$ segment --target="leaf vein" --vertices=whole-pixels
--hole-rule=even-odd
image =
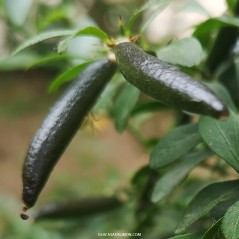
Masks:
[[[237,161],[239,161],[239,158],[238,158],[236,153],[231,146],[231,145],[228,140],[227,138],[219,126],[217,122],[216,125],[221,134],[228,146],[228,147]]]

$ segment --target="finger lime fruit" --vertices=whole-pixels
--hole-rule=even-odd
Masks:
[[[86,115],[91,109],[107,83],[116,71],[116,64],[108,59],[102,59],[87,66],[80,75],[69,87],[58,100],[51,109],[33,138],[28,150],[25,160],[22,173],[23,183],[23,190],[22,199],[24,204],[23,211],[21,215],[22,219],[27,219],[26,210],[34,205],[49,176],[55,165],[78,129],[83,122]]]
[[[122,42],[114,47],[114,50],[118,66],[125,79],[146,94],[167,105],[181,110],[199,114],[208,115],[218,118],[224,117],[228,115],[228,109],[220,99],[206,86],[198,81],[194,80],[189,76],[180,71],[171,65],[167,64],[153,56],[149,55],[138,48],[135,44],[128,42]]]

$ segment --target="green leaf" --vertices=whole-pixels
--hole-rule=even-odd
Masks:
[[[206,231],[201,239],[219,239],[223,238],[222,235],[221,228],[222,218],[220,219],[211,227]]]
[[[148,0],[140,9],[139,11],[143,11],[150,8],[155,6],[159,7],[159,6],[163,7],[168,5],[169,0]]]
[[[204,38],[208,39],[208,37],[214,29],[215,30],[216,30],[224,26],[232,26],[239,27],[239,19],[235,17],[231,16],[227,16],[226,15],[219,17],[215,18],[211,18],[198,25],[195,29],[193,36],[200,40],[200,41],[202,45],[205,41]]]
[[[171,239],[201,239],[201,236],[203,235],[196,233],[197,234],[193,233],[189,233],[189,234],[180,235],[168,238]]]
[[[228,181],[211,184],[212,185],[207,186],[200,191],[192,200],[187,207],[181,220],[177,228],[176,233],[180,233],[184,231],[195,222],[202,217],[212,210],[218,203],[228,200],[234,196],[234,194],[238,192],[239,188],[239,180],[231,180],[233,181]]]
[[[96,37],[104,41],[105,43],[109,41],[109,37],[108,36],[105,32],[98,28],[94,26],[89,26],[84,28],[80,30],[79,30],[72,35],[65,39],[61,41],[58,45],[57,49],[58,53],[61,53],[65,51],[71,39],[72,40],[74,38],[85,35],[86,36],[91,36]]]
[[[44,32],[24,42],[18,47],[17,48],[13,53],[13,55],[17,54],[18,53],[24,49],[40,42],[46,40],[53,38],[67,36],[69,36],[75,33],[75,30],[55,30],[57,31],[52,31]]]
[[[157,7],[157,15],[165,9],[172,1],[173,0],[149,0],[149,1],[145,3],[142,7],[133,14],[129,20],[126,25],[126,31],[130,32],[130,30],[132,27],[135,21],[139,16],[142,12],[151,7]],[[152,21],[155,16],[155,14],[151,14],[151,17],[148,18],[148,20],[146,20],[144,25],[143,28],[144,30],[148,24]]]
[[[162,138],[156,146],[151,154],[150,159],[150,164],[151,168],[161,168],[166,166],[170,164],[179,158],[199,144],[202,140],[198,132],[197,125],[195,124],[190,124],[186,125],[175,128],[168,133],[164,138]]]
[[[230,93],[230,95],[233,100],[238,107],[239,103],[239,93],[238,95],[239,87],[239,66],[238,68],[239,64],[237,62],[233,63],[231,60],[225,61],[223,58],[224,62],[219,68],[218,66],[218,70],[222,70],[220,74],[221,75],[218,75],[219,82],[225,86],[228,90]],[[222,69],[225,63],[227,64],[227,68],[226,66],[224,69]],[[239,29],[235,29],[236,31]]]
[[[156,171],[151,170],[149,166],[148,165],[144,165],[146,166],[143,166],[135,172],[135,173],[131,179],[131,183],[135,186],[139,188],[140,186],[141,188],[143,184],[144,186],[146,182],[147,181],[150,175],[151,174],[156,172]],[[159,174],[158,171],[157,174]]]
[[[50,85],[48,90],[50,93],[55,91],[64,83],[71,80],[79,75],[82,70],[88,65],[92,62],[85,62],[79,65],[74,66],[65,72],[60,75],[54,80],[53,81]]]
[[[201,62],[203,54],[203,51],[201,45],[197,39],[192,37],[193,38],[184,38],[184,39],[171,42],[170,44],[156,51],[157,57],[161,60],[172,64],[183,65],[181,66],[191,67],[197,65]]]
[[[199,131],[203,139],[210,149],[223,159],[232,167],[239,173],[239,146],[238,148],[239,140],[239,120],[237,115],[232,111],[230,111],[230,115],[229,119],[225,120],[217,120],[213,118],[205,116],[201,117],[199,124]]]
[[[109,38],[107,34],[103,31],[97,27],[93,26],[90,26],[86,27],[78,31],[74,34],[74,37],[79,37],[77,36],[85,35],[94,36],[104,41],[107,41]]]
[[[126,127],[131,113],[139,97],[140,91],[132,85],[128,83],[127,83],[120,93],[119,94],[115,101],[114,109],[113,113],[115,121],[115,126],[117,130],[117,131],[122,132]]]
[[[158,0],[158,4],[157,5],[153,4],[156,6],[156,10],[155,10],[152,12],[151,12],[146,16],[145,21],[144,21],[142,26],[141,27],[141,32],[145,31],[145,30],[150,23],[167,7],[173,0]],[[152,6],[151,3],[147,8]],[[152,1],[152,3],[156,2],[157,0],[156,1]],[[144,11],[146,9],[145,7]]]
[[[215,82],[211,83],[206,83],[207,86],[212,90],[214,91],[217,96],[225,102],[225,104],[235,112],[237,111],[237,110],[232,100],[230,95],[227,90],[222,84]]]
[[[239,197],[239,192],[238,192],[236,193],[235,193],[233,197],[232,197],[228,200],[224,201],[220,203],[210,211],[210,217],[215,218],[222,218],[230,206],[231,206],[236,202],[238,201]]]
[[[221,16],[217,18],[215,18],[215,19],[224,24],[232,26],[239,27],[239,21],[238,17],[226,15],[222,15],[224,16]]]
[[[154,202],[157,202],[161,200],[170,194],[175,188],[177,186],[181,183],[190,172],[195,167],[204,160],[208,158],[211,154],[211,152],[205,151],[197,151],[188,154],[184,156],[182,161],[181,161],[176,165],[171,168],[170,171],[160,178],[157,182],[153,191],[151,200]]]
[[[59,42],[57,48],[57,52],[58,54],[62,54],[66,49],[69,43],[72,38],[72,37],[73,36],[69,37]]]
[[[229,10],[232,12],[234,12],[235,4],[236,6],[236,0],[226,0],[227,5]]]
[[[238,239],[239,237],[239,201],[238,201],[229,208],[224,216],[222,223],[222,230],[224,235],[226,239]]]

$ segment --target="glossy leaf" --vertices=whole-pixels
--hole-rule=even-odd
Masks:
[[[49,92],[53,92],[57,90],[62,84],[68,81],[73,79],[73,78],[77,77],[84,68],[92,62],[86,62],[79,65],[77,65],[71,68],[67,71],[57,77],[50,85],[48,90]]]
[[[164,138],[162,138],[156,146],[151,154],[150,159],[150,166],[153,168],[159,168],[164,167],[170,164],[179,158],[199,144],[202,140],[200,134],[199,136],[197,125],[195,124],[189,124],[187,125],[186,125],[175,128],[168,133]]]
[[[161,48],[156,52],[158,58],[166,62],[173,64],[182,65],[182,66],[191,67],[197,65],[201,62],[203,54],[203,51],[201,45],[197,39],[192,37],[193,38],[186,38],[179,40],[171,42],[170,44],[165,47]]]
[[[78,31],[74,34],[74,37],[81,36],[81,35],[85,35],[94,36],[104,41],[107,41],[108,39],[108,35],[103,31],[97,27],[93,26],[90,26],[86,27]]]
[[[57,30],[55,31],[44,32],[40,34],[39,34],[28,40],[22,43],[13,53],[13,55],[18,53],[26,48],[38,43],[42,41],[47,40],[53,38],[67,36],[69,36],[75,33],[75,31],[71,30]]]
[[[231,110],[229,119],[225,120],[217,120],[210,117],[205,116],[201,117],[199,124],[199,131],[203,139],[210,149],[223,159],[232,167],[239,173],[239,120],[237,115]]]
[[[228,200],[233,197],[235,193],[239,190],[239,180],[231,180],[233,181],[228,181],[216,183],[209,185],[204,188],[199,192],[197,194],[192,200],[187,207],[181,220],[177,228],[176,233],[180,233],[184,231],[195,222],[202,217],[212,210],[218,203]]]
[[[216,205],[217,206],[213,208],[210,212],[210,217],[220,219],[218,218],[222,218],[230,206],[231,206],[236,202],[238,201],[239,197],[239,191],[236,193],[235,193],[233,197],[232,197],[228,200],[222,202]]]
[[[65,51],[71,39],[76,38],[74,37],[85,36],[91,36],[96,37],[104,41],[105,42],[107,42],[109,39],[108,35],[105,32],[98,28],[94,26],[88,26],[84,28],[79,30],[72,35],[65,39],[61,41],[58,45],[57,49],[58,53],[61,53]]]
[[[222,238],[222,234],[221,229],[222,218],[220,219],[211,227],[206,231],[201,239],[220,239]]]
[[[137,88],[132,85],[128,83],[127,83],[120,93],[119,94],[115,101],[114,110],[113,115],[114,113],[115,125],[117,131],[122,132],[126,127],[131,113],[135,105],[138,100],[140,92]]]
[[[222,223],[222,230],[224,235],[226,239],[238,239],[239,237],[239,201],[238,201],[229,208],[224,216]]]
[[[142,12],[151,7],[157,7],[157,15],[165,9],[172,1],[173,0],[148,0],[142,7],[133,14],[127,23],[126,26],[127,31],[131,32],[130,31],[130,30],[133,25],[135,21]],[[155,16],[155,14],[152,14],[145,23],[144,28],[143,26],[143,30],[148,24]]]
[[[152,195],[152,200],[153,202],[157,202],[161,200],[170,194],[185,178],[192,170],[194,168],[200,163],[204,160],[206,160],[211,154],[211,152],[205,151],[197,151],[188,154],[184,156],[182,161],[181,161],[170,169],[170,171],[161,177],[157,182],[154,188]]]

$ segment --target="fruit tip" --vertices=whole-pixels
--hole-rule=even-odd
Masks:
[[[29,215],[27,213],[23,212],[21,212],[20,216],[22,220],[28,220],[29,219]]]
[[[28,207],[24,205],[21,213],[20,214],[21,219],[26,220],[30,219],[29,218],[29,216],[26,212],[28,208],[26,208]]]
[[[218,117],[219,120],[227,120],[229,118],[230,114],[228,109],[226,107],[223,111]]]

